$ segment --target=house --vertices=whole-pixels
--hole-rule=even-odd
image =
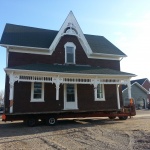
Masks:
[[[147,78],[143,78],[143,79],[132,80],[131,83],[131,88],[132,98],[133,98],[137,109],[141,108],[145,109],[149,107],[150,99],[150,95],[149,91],[150,87],[150,83],[148,79]],[[123,96],[124,104],[127,105],[129,101],[128,98],[127,87],[125,86],[123,86]]]
[[[6,74],[5,95],[5,113],[23,113],[49,112],[76,111],[107,110],[111,110],[115,109],[120,110],[123,106],[122,94],[120,85],[128,85],[128,98],[131,99],[130,81],[131,77],[136,76],[133,74],[120,71],[120,62],[122,58],[126,57],[126,55],[114,45],[102,36],[83,34],[83,33],[75,17],[72,12],[70,12],[59,31],[50,30],[24,26],[11,24],[6,24],[2,37],[0,42],[1,46],[5,47],[7,52],[7,65],[5,69]]]

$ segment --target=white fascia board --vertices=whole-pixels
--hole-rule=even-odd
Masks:
[[[110,79],[108,78],[112,78],[116,79],[114,78],[125,79],[129,79],[135,76],[131,75],[118,75],[102,74],[85,74],[75,73],[71,73],[55,72],[40,71],[28,70],[12,69],[4,68],[6,69],[4,69],[7,74],[9,74],[13,72],[14,74],[17,73],[21,73],[21,74],[25,73],[29,74],[33,74],[33,73],[37,75],[37,74],[40,75],[57,75],[62,76],[60,75],[65,75],[69,77],[80,77],[78,76],[84,77],[82,76],[87,77],[97,77],[106,78]]]
[[[4,47],[8,48],[6,47],[12,48],[16,48],[14,47],[19,48],[27,49],[38,50],[42,50],[49,51],[49,49],[48,48],[44,48],[34,47],[24,46],[14,45],[4,44],[0,44],[0,46]]]
[[[99,55],[95,56],[97,55],[94,56],[88,55],[88,58],[93,59],[99,59],[112,60],[122,60],[123,57],[118,56],[116,55],[117,56],[112,56],[100,55],[102,56]]]
[[[78,39],[81,39],[83,42],[84,46],[83,48],[86,54],[92,53],[92,51],[82,31],[72,11],[70,11],[69,15],[68,15],[60,29],[54,40],[50,46],[49,49],[51,53],[54,51],[59,41],[64,34],[65,29],[67,28],[69,23],[72,23],[73,24],[75,28],[78,33]]]
[[[15,52],[22,53],[35,54],[46,55],[50,55],[49,51],[47,50],[48,51],[43,50],[45,51],[41,50],[43,51],[37,50],[33,50],[25,49],[27,50],[23,49],[17,49],[13,48],[12,50],[10,47],[9,52]]]
[[[127,57],[127,55],[120,55],[112,54],[100,53],[93,53],[89,55],[94,56],[105,56],[110,57],[108,56],[113,57]]]

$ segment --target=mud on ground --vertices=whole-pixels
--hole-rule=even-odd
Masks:
[[[68,150],[116,150],[146,150],[150,149],[150,110],[137,110],[137,116],[130,119],[124,120],[126,121],[121,121],[117,119],[113,120],[110,120],[106,118],[95,118],[67,120],[59,120],[57,125],[52,127],[40,124],[36,127],[28,127],[21,122],[12,122],[14,123],[0,121],[0,150],[19,150],[17,149],[26,150]]]

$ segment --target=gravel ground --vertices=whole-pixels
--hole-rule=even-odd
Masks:
[[[14,123],[0,121],[0,150],[14,150],[18,149],[25,150],[80,150],[128,150],[150,150],[150,110],[137,110],[137,116],[128,119],[124,121],[121,121],[117,119],[111,120],[104,118],[91,118],[85,119],[63,120],[59,120],[57,125],[52,127],[47,126],[39,124],[37,127],[27,127],[21,122],[12,122]]]

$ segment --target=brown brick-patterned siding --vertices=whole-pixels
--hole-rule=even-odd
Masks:
[[[48,55],[32,54],[25,53],[9,52],[9,56],[8,67],[18,66],[23,65],[36,63],[55,64],[53,63],[64,64],[65,62],[65,50],[64,45],[68,42],[73,42],[76,46],[76,64],[98,66],[105,68],[115,69],[116,70],[120,70],[120,61],[115,60],[91,59],[88,58],[78,40],[77,37],[73,36],[63,36],[59,42],[55,50],[52,55]],[[60,86],[60,91],[59,100],[56,100],[56,93],[55,84],[45,83],[45,92],[44,90],[45,95],[44,100],[45,98],[45,102],[30,102],[31,96],[31,84],[29,81],[28,83],[24,82],[15,82],[14,89],[14,112],[35,112],[52,111],[63,110],[64,106],[64,94],[63,85]],[[94,101],[94,92],[93,85],[77,85],[78,104],[79,110],[100,110],[113,109],[117,109],[117,104],[116,85],[105,85],[105,95],[106,101]],[[9,80],[7,76],[6,78],[5,99],[6,103],[5,101],[6,112],[9,112]],[[120,91],[120,98],[122,97],[122,93]],[[121,100],[121,107],[122,105],[122,98]]]
[[[44,98],[45,102],[30,102],[31,98],[31,83],[29,82],[17,82],[15,83],[14,98],[14,113],[34,112],[39,112],[56,111],[60,111],[64,109],[64,89],[62,84],[60,87],[60,91],[59,100],[56,100],[56,96],[55,85],[50,83],[45,83],[44,86],[45,90],[44,94]],[[78,106],[79,110],[100,110],[117,109],[117,104],[116,89],[116,85],[104,85],[105,91],[105,97],[106,101],[95,101],[94,98],[94,90],[93,85],[77,85],[77,92]],[[9,104],[7,104],[6,108],[9,107]]]
[[[52,63],[64,64],[65,62],[65,50],[64,45],[68,42],[73,42],[76,46],[76,64],[87,65],[95,66],[99,66],[104,68],[108,68],[118,70],[120,70],[120,61],[116,60],[111,60],[93,59],[89,59],[86,55],[84,51],[77,38],[78,37],[72,36],[64,36],[60,41],[57,46],[55,50],[52,55],[44,55],[34,54],[20,53],[10,52],[9,55],[9,61],[8,66],[10,67],[14,66],[30,64],[37,63],[54,64]]]

